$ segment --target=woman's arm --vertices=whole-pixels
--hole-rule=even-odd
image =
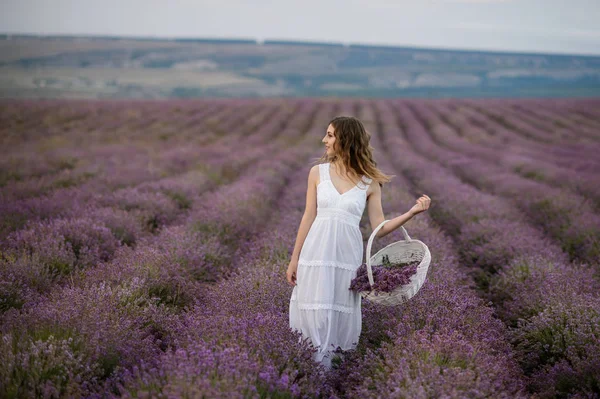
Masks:
[[[317,209],[317,205],[316,190],[319,171],[317,164],[311,168],[309,173],[307,190],[305,211],[301,221],[297,235],[294,249],[292,255],[292,261],[298,261],[300,252],[307,235],[316,217]]]
[[[377,239],[385,236],[400,227],[417,214],[426,210],[429,208],[430,200],[428,196],[424,195],[416,200],[416,204],[407,212],[390,220],[379,230],[375,236]],[[381,199],[381,188],[377,182],[373,186],[373,191],[368,198],[368,213],[372,229],[374,230],[385,220],[382,208]]]

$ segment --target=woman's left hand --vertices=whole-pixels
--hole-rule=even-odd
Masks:
[[[413,216],[425,211],[429,208],[431,201],[431,200],[427,195],[423,194],[420,198],[416,200],[416,203],[409,211]]]

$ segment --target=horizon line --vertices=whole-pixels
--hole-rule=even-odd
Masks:
[[[14,36],[21,37],[52,38],[85,38],[110,39],[146,40],[169,41],[183,41],[187,40],[192,41],[217,41],[230,42],[239,41],[239,44],[249,44],[264,45],[279,44],[274,42],[285,42],[285,44],[299,44],[321,46],[336,46],[348,48],[355,47],[366,47],[396,49],[424,50],[441,52],[448,51],[456,52],[487,53],[503,55],[537,55],[595,57],[600,57],[600,54],[584,53],[541,52],[530,50],[504,50],[494,49],[464,48],[436,46],[437,47],[411,45],[391,44],[381,44],[354,42],[325,41],[317,40],[295,39],[269,38],[262,39],[247,37],[173,36],[131,35],[87,34],[77,34],[69,33],[57,34],[53,33],[9,32],[0,32],[0,36],[5,37],[1,40],[7,40]]]

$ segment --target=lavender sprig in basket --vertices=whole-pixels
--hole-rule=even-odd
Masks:
[[[422,259],[418,259],[407,263],[392,263],[389,259],[389,255],[384,255],[382,265],[376,265],[372,266],[374,283],[371,288],[368,278],[367,266],[365,262],[357,269],[357,276],[351,281],[350,289],[359,292],[375,290],[374,296],[382,292],[391,292],[398,287],[410,283],[410,279],[417,271],[418,266]]]
[[[389,220],[384,220],[372,233],[369,239],[367,247],[367,263],[358,268],[356,278],[352,280],[350,289],[356,289],[363,298],[375,303],[387,306],[393,306],[407,301],[419,291],[425,281],[431,258],[430,250],[422,241],[411,239],[404,227],[400,226],[405,239],[390,244],[378,251],[375,255],[371,256],[371,248],[373,240],[376,234]],[[360,271],[365,266],[369,286],[363,282],[364,276]],[[380,265],[373,272],[372,264]],[[377,277],[377,282],[373,277]]]

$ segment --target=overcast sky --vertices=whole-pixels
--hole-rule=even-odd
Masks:
[[[348,43],[416,46],[443,48],[541,52],[600,55],[600,0],[306,0],[296,1],[274,0],[5,0],[0,0],[0,33],[72,34],[90,34],[128,36],[240,38],[259,39],[291,39]]]

